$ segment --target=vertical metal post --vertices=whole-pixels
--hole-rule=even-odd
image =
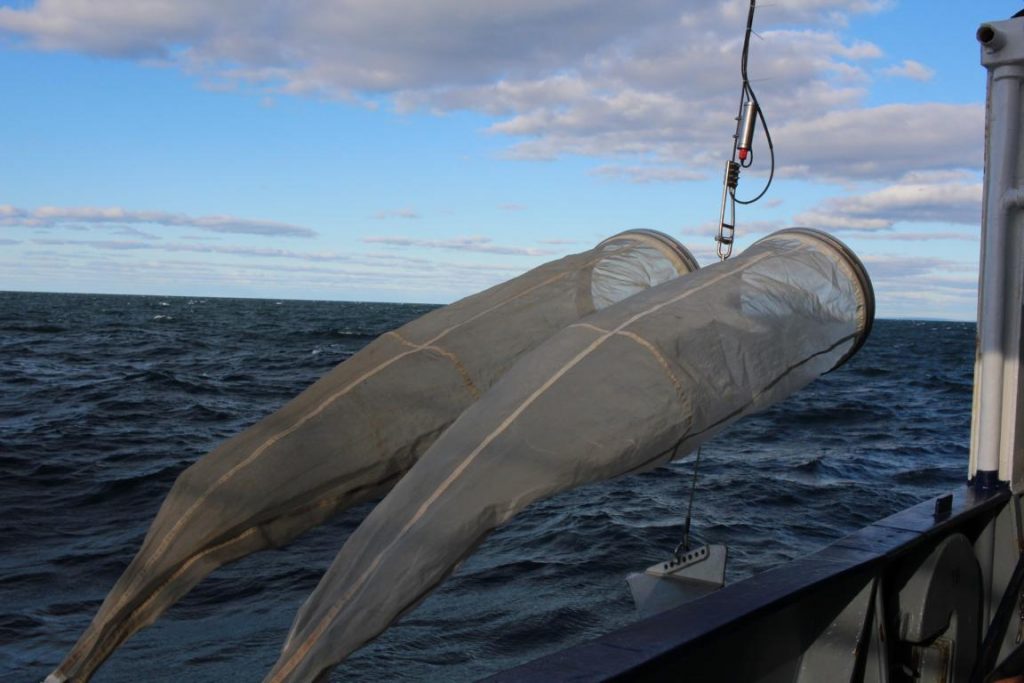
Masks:
[[[1018,184],[1022,132],[1021,110],[1022,82],[1024,78],[1024,18],[983,24],[976,33],[982,49],[981,62],[989,70],[986,121],[985,174],[982,222],[981,266],[979,287],[978,334],[969,476],[977,488],[989,489],[1011,480],[1016,491],[1024,482],[1024,462],[1018,446],[1019,426],[1024,425],[1019,374],[1021,350],[1021,317],[1024,247],[1021,232],[1024,227],[1020,209],[1022,194]]]

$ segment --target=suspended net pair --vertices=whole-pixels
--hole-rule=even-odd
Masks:
[[[311,681],[377,635],[431,591],[488,533],[531,503],[579,485],[646,470],[685,455],[742,416],[775,403],[848,359],[867,338],[873,317],[873,294],[864,267],[844,245],[820,232],[796,229],[770,235],[733,259],[699,270],[687,251],[657,233],[627,233],[430,314],[378,339],[279,411],[198,461],[179,478],[156,518],[138,555],[112,590],[92,624],[54,675],[54,680],[84,680],[129,635],[151,621],[215,567],[269,545],[280,545],[346,506],[388,492],[347,541],[296,619],[269,681]]]
[[[51,678],[55,681],[85,681],[126,638],[152,622],[216,568],[265,548],[281,546],[344,509],[385,494],[457,416],[482,395],[521,356],[569,324],[644,289],[698,269],[692,254],[670,237],[654,231],[635,230],[613,236],[590,250],[553,261],[497,286],[427,314],[375,340],[280,409],[199,459],[179,476],[153,522],[137,555],[105,599],[89,627]]]

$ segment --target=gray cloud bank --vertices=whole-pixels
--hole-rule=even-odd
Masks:
[[[130,227],[141,224],[192,228],[214,233],[246,234],[268,236],[301,237],[314,237],[318,234],[310,228],[280,222],[245,219],[232,216],[190,216],[185,214],[162,211],[137,211],[114,207],[59,207],[47,206],[29,210],[7,205],[0,205],[0,226],[41,228],[64,227],[71,225],[94,224],[123,226],[135,236],[144,236],[151,239],[158,236],[144,233]]]
[[[204,294],[202,290],[213,286],[220,291],[245,295],[280,296],[283,291],[297,297],[362,295],[398,301],[450,300],[496,284],[529,268],[521,264],[461,262],[393,253],[341,253],[326,251],[298,251],[219,244],[212,245],[146,240],[69,239],[38,237],[20,243],[28,248],[16,253],[0,253],[0,285],[48,290],[70,279],[77,285],[108,292],[113,278],[131,279],[135,292]]]
[[[480,236],[476,236],[438,240],[423,239],[402,237],[383,237],[367,237],[363,239],[363,243],[378,244],[400,247],[415,247],[507,255],[542,256],[553,254],[552,250],[528,247],[513,247],[494,244],[491,238]]]
[[[926,223],[980,225],[981,213],[982,185],[973,174],[962,172],[909,173],[894,183],[878,190],[828,199],[811,209],[796,216],[795,221],[800,224],[840,231],[887,231],[899,223]],[[964,235],[944,231],[941,238],[949,239],[953,235]]]

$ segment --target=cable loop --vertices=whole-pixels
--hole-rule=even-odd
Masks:
[[[773,182],[775,170],[775,156],[772,138],[762,110],[749,80],[747,69],[748,65],[750,38],[753,33],[753,21],[757,0],[750,0],[750,4],[741,58],[741,68],[742,86],[731,160],[727,163],[723,186],[723,192],[716,240],[716,251],[721,261],[731,256],[736,226],[735,204],[750,205],[761,199],[767,192]],[[759,193],[751,199],[739,199],[736,195],[740,169],[752,167],[754,159],[752,142],[756,124],[759,120],[769,151],[770,165],[768,179]],[[726,220],[727,210],[730,217]]]

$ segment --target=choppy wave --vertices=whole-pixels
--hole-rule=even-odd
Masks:
[[[0,564],[0,680],[39,681],[62,659],[136,549],[176,474],[217,443],[272,411],[378,335],[430,309],[426,306],[352,303],[0,293]],[[966,473],[974,324],[882,320],[858,357],[780,405],[744,420],[704,447],[693,528],[698,539],[730,544],[730,579],[734,580],[811,551],[864,524],[957,485]],[[647,473],[585,488],[536,504],[494,534],[420,607],[337,670],[331,680],[470,680],[606,632],[635,618],[624,576],[664,558],[678,542],[692,473],[690,460]],[[369,508],[362,505],[283,549],[260,553],[217,571],[151,627],[127,642],[97,674],[95,681],[259,680],[275,660],[293,616],[346,537]]]

